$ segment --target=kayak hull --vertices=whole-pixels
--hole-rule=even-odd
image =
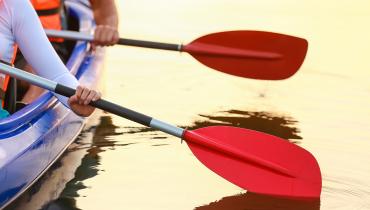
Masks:
[[[76,138],[82,130],[86,119],[76,115],[62,104],[50,93],[46,93],[38,99],[21,110],[13,114],[12,116],[0,121],[0,209],[6,206],[30,187],[58,158]],[[77,42],[73,50],[67,65],[71,72],[75,74],[81,84],[97,88],[100,76],[100,70],[103,62],[104,54],[102,49],[92,53],[89,50],[89,44],[85,42]],[[78,20],[80,30],[90,30],[94,25],[93,18],[90,9],[77,1],[67,1],[66,4],[69,9],[69,13]]]

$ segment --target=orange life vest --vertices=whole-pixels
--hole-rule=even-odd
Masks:
[[[61,12],[62,4],[61,0],[30,0],[39,17],[43,27],[46,29],[61,30],[62,28]],[[55,42],[63,42],[63,39],[59,38],[50,38],[50,41]]]
[[[4,96],[1,95],[0,100],[3,102],[0,105],[0,107],[3,107],[4,106],[4,102],[3,97],[4,97],[7,90],[10,77],[7,75],[5,75],[5,78],[1,87],[2,91],[0,91],[4,93]],[[11,65],[13,65],[16,55],[18,47],[16,46],[18,45],[14,45],[13,57],[11,61],[11,63],[7,63],[2,61],[0,62],[5,63]]]

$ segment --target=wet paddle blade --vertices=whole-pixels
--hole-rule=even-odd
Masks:
[[[277,196],[303,198],[316,198],[320,197],[321,189],[321,174],[319,166],[316,160],[309,152],[294,144],[280,138],[267,134],[251,130],[233,127],[223,126],[211,126],[190,131],[186,131],[183,138],[188,144],[191,150],[198,159],[207,167],[219,175],[240,187],[252,192]]]
[[[209,67],[225,73],[248,78],[268,80],[279,80],[288,78],[297,72],[304,60],[307,50],[308,44],[305,39],[295,37],[276,33],[257,31],[229,31],[227,32],[214,33],[199,38],[187,45],[183,46],[183,51],[190,53],[196,59],[200,62]]]

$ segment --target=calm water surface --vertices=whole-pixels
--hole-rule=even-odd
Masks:
[[[218,31],[244,29],[273,31],[303,37],[309,40],[309,53],[303,66],[294,77],[283,81],[257,81],[233,77],[208,69],[186,54],[125,47],[110,48],[107,53],[103,86],[106,98],[157,118],[184,127],[195,128],[210,125],[231,125],[263,131],[285,138],[309,150],[317,159],[321,167],[323,180],[321,200],[307,202],[276,198],[249,193],[215,175],[197,160],[185,144],[181,144],[180,140],[163,133],[144,128],[139,125],[106,113],[97,112],[89,122],[85,130],[59,162],[31,190],[30,195],[23,196],[20,209],[78,209],[89,210],[112,209],[197,209],[201,210],[220,209],[248,209],[259,210],[290,209],[295,210],[370,209],[370,64],[369,60],[370,44],[370,2],[362,0],[344,2],[331,0],[325,1],[262,0],[258,1],[240,0],[229,1],[223,0],[161,0],[157,1],[141,0],[118,1],[121,17],[120,35],[132,38],[186,43],[204,34]]]

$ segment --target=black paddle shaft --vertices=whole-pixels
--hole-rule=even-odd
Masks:
[[[98,99],[100,100],[90,102],[90,105],[103,110],[117,115],[133,121],[146,126],[150,126],[150,124],[152,120],[152,118],[143,114],[134,111],[129,109],[110,102],[102,99]],[[57,84],[55,89],[55,93],[68,97],[70,97],[74,95],[76,91],[75,89],[59,84]]]
[[[133,46],[138,47],[142,47],[149,48],[166,50],[177,51],[182,51],[182,45],[165,43],[148,41],[136,40],[132,39],[120,38],[118,42],[118,44],[123,45]]]

